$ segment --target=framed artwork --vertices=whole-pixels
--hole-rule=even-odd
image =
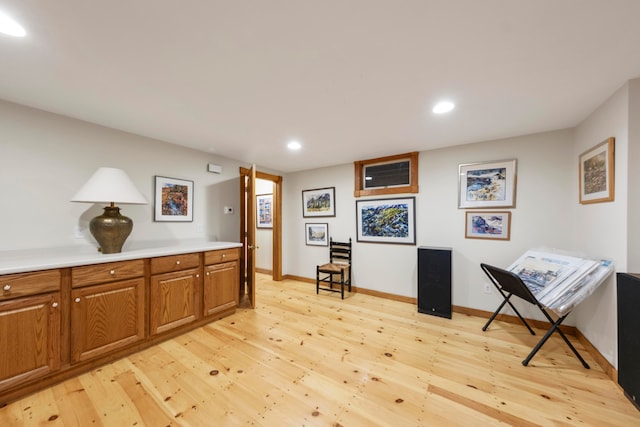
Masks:
[[[262,195],[257,195],[256,198],[257,220],[256,223],[257,228],[273,228],[273,194],[264,194]]]
[[[465,237],[468,238],[495,240],[510,240],[511,212],[507,211],[467,211],[465,225]]]
[[[478,208],[515,207],[516,185],[516,159],[508,160],[477,163],[463,164],[459,164],[459,208]]]
[[[611,137],[587,151],[583,153],[579,156],[579,203],[584,204],[614,201],[614,174],[615,140]]]
[[[189,180],[185,180],[160,176],[155,176],[155,184],[154,221],[179,222],[189,222],[193,221],[193,194],[194,182]]]
[[[315,246],[328,246],[328,223],[305,223],[305,241],[306,245]]]
[[[415,197],[407,198],[378,199],[374,200],[356,200],[357,241],[362,242],[383,243],[404,244],[415,245]]]
[[[335,217],[335,187],[327,187],[318,189],[304,190],[302,191],[303,213],[303,217]]]

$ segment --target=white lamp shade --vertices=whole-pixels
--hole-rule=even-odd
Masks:
[[[71,201],[76,202],[103,203],[134,204],[146,204],[148,203],[144,196],[140,193],[126,173],[122,170],[114,168],[102,167],[97,170],[78,192],[74,196]]]

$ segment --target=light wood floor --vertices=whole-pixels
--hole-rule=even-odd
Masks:
[[[487,426],[498,425],[529,426],[640,426],[640,414],[575,339],[571,340],[593,368],[586,371],[558,337],[551,338],[526,368],[520,363],[539,339],[530,335],[522,325],[495,322],[487,333],[480,330],[486,319],[457,314],[450,320],[417,313],[414,305],[354,293],[342,302],[337,294],[322,293],[317,297],[313,285],[293,281],[273,282],[260,275],[257,285],[257,309],[241,309],[234,315],[0,408],[0,426],[36,425],[59,426],[242,426]]]

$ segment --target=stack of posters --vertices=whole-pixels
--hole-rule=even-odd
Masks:
[[[519,276],[540,303],[546,307],[551,309],[561,316],[568,313],[583,300],[594,292],[597,287],[613,272],[613,264],[611,260],[603,259],[599,260],[567,253],[556,249],[537,249],[528,251],[506,269]]]

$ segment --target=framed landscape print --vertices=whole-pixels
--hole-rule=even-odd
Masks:
[[[464,164],[459,165],[459,208],[480,208],[515,207],[516,185],[516,159],[509,160]]]
[[[273,194],[265,194],[263,195],[256,195],[256,203],[257,215],[256,224],[257,228],[273,228]]]
[[[328,246],[328,223],[305,223],[305,244],[312,246]]]
[[[497,211],[493,212],[483,211],[466,211],[465,236],[467,238],[497,240],[510,240],[511,211]]]
[[[579,203],[584,204],[614,201],[614,175],[615,141],[612,137],[594,147],[579,156]]]
[[[189,222],[193,221],[193,181],[159,176],[155,176],[155,183],[154,220],[160,222],[160,221],[171,222]]]
[[[356,200],[357,241],[362,242],[403,244],[415,245],[415,197],[407,198],[382,199],[370,200]]]
[[[335,187],[328,187],[319,189],[303,190],[302,193],[303,213],[303,217],[335,217]]]

